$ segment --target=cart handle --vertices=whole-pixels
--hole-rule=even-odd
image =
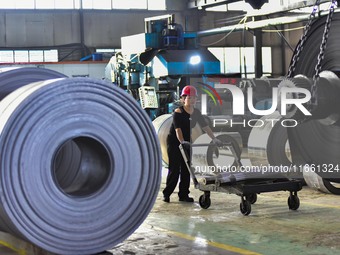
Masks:
[[[191,147],[198,147],[213,146],[217,146],[217,145],[213,143],[204,143],[200,144],[191,144]],[[232,146],[232,143],[228,142],[229,143],[223,143],[223,144],[222,146],[218,146],[219,147],[228,146]]]

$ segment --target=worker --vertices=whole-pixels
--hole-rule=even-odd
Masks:
[[[215,137],[212,131],[206,122],[205,119],[199,110],[194,107],[197,99],[197,89],[193,86],[189,85],[184,87],[181,94],[181,99],[184,105],[174,110],[173,121],[167,138],[168,166],[168,173],[166,181],[166,186],[163,191],[163,201],[169,203],[171,194],[173,193],[177,185],[180,176],[179,191],[178,193],[179,201],[188,202],[194,202],[194,198],[189,197],[190,173],[186,166],[185,162],[179,148],[180,143],[189,153],[188,155],[191,155],[190,144],[191,146],[191,130],[198,122],[200,126],[208,135],[217,146],[224,145],[221,141]]]

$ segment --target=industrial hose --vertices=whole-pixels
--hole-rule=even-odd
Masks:
[[[157,196],[161,178],[161,154],[157,136],[149,118],[136,101],[122,90],[102,81],[88,78],[64,78],[36,82],[18,88],[0,101],[0,190],[1,194],[0,215],[0,229],[28,241],[48,251],[59,254],[92,254],[112,248],[135,231],[148,215]]]

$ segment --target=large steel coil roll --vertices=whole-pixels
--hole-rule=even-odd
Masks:
[[[0,215],[0,229],[28,241],[48,251],[59,254],[93,254],[111,248],[124,240],[135,231],[148,215],[157,196],[161,178],[161,153],[157,135],[147,115],[133,98],[120,89],[101,81],[88,78],[65,78],[33,83],[19,88],[4,98],[0,103],[0,190],[1,194]]]
[[[234,155],[232,155],[232,152],[216,147],[212,142],[210,137],[206,134],[203,134],[197,138],[193,144],[192,151],[192,163],[193,167],[195,167],[197,174],[201,173],[202,174],[215,174],[220,173],[228,169],[232,166],[236,166],[238,163]],[[237,132],[221,132],[219,133],[215,133],[216,138],[225,143],[232,144],[236,153],[239,158],[242,152],[242,140],[241,135]],[[202,144],[209,144],[209,146],[199,146]]]
[[[163,165],[168,167],[168,163],[167,142],[167,137],[169,133],[173,118],[172,119],[172,114],[165,114],[160,116],[153,120],[153,125],[155,129],[159,139],[161,147]],[[192,137],[193,143],[203,132],[200,126],[197,124],[192,130]]]
[[[282,117],[277,111],[270,115],[264,116],[257,121],[260,123],[256,123],[254,128],[251,130],[248,141],[248,155],[253,165],[258,165],[287,166],[292,165],[291,160],[289,144],[288,143],[287,128],[283,127],[280,122]],[[278,121],[266,121],[272,119]]]
[[[335,167],[340,167],[340,124],[339,119],[335,123],[319,120],[311,120],[296,127],[289,129],[289,137],[293,156],[297,154],[296,160],[299,165],[305,163],[318,165],[327,164],[332,165]],[[309,32],[295,69],[294,75],[302,74],[308,77],[312,77],[315,72],[315,67],[320,49],[318,46],[320,45],[326,20],[326,16],[318,19],[313,23]],[[324,57],[321,69],[331,71],[339,75],[340,71],[340,51],[339,47],[340,37],[338,30],[340,26],[340,13],[334,13]],[[331,183],[340,183],[340,175],[337,173],[322,176],[329,191],[335,194],[340,194],[340,189]],[[295,152],[293,153],[293,148]]]
[[[168,161],[167,146],[166,139],[170,129],[172,122],[172,114],[166,114],[162,115],[153,120],[153,122],[152,122],[158,136],[160,143],[162,155],[162,161],[164,166],[166,166],[168,165]]]
[[[43,68],[27,67],[24,68],[20,67],[7,67],[5,68],[0,68],[0,100],[1,100],[10,93],[19,88],[30,83],[40,81],[44,81],[48,79],[63,78],[67,77],[63,74],[59,73],[55,71]]]
[[[330,182],[325,182],[325,181],[322,177],[317,174],[310,168],[306,165],[303,169],[303,176],[306,183],[310,188],[326,193],[333,193],[332,190],[333,184],[331,188],[326,184],[330,184]]]

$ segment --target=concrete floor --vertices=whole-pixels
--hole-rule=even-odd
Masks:
[[[275,254],[280,255],[298,254],[305,255],[325,255],[340,254],[340,197],[334,195],[321,193],[305,187],[298,193],[301,204],[297,211],[288,210],[287,200],[289,193],[284,191],[260,194],[256,203],[252,207],[252,213],[248,216],[242,215],[239,209],[240,197],[231,194],[211,192],[211,206],[207,209],[202,209],[198,203],[198,199],[202,192],[191,187],[191,194],[195,199],[195,203],[191,204],[178,201],[176,193],[171,196],[171,203],[163,203],[161,191],[165,184],[165,178],[163,178],[161,189],[153,209],[143,224],[127,240],[110,251],[114,254],[188,254],[202,255],[209,254],[271,255]]]
[[[256,204],[252,205],[252,213],[248,216],[242,215],[239,209],[240,197],[231,194],[211,192],[211,206],[207,209],[202,209],[198,203],[198,199],[202,192],[191,186],[191,196],[195,198],[195,203],[178,202],[177,193],[171,196],[171,203],[163,203],[161,192],[165,184],[166,170],[163,170],[163,179],[156,203],[144,223],[126,240],[109,251],[116,255],[134,254],[141,255],[164,255],[168,254],[187,255],[203,255],[207,254],[220,255],[235,255],[239,254],[246,255],[288,255],[292,254],[311,255],[325,255],[340,254],[340,197],[334,195],[321,193],[305,187],[298,193],[301,204],[297,211],[288,210],[287,199],[290,192],[281,192],[264,193],[259,195]],[[11,242],[7,241],[7,234],[1,232],[0,241],[0,255],[48,255],[42,251],[23,242],[10,238]]]

